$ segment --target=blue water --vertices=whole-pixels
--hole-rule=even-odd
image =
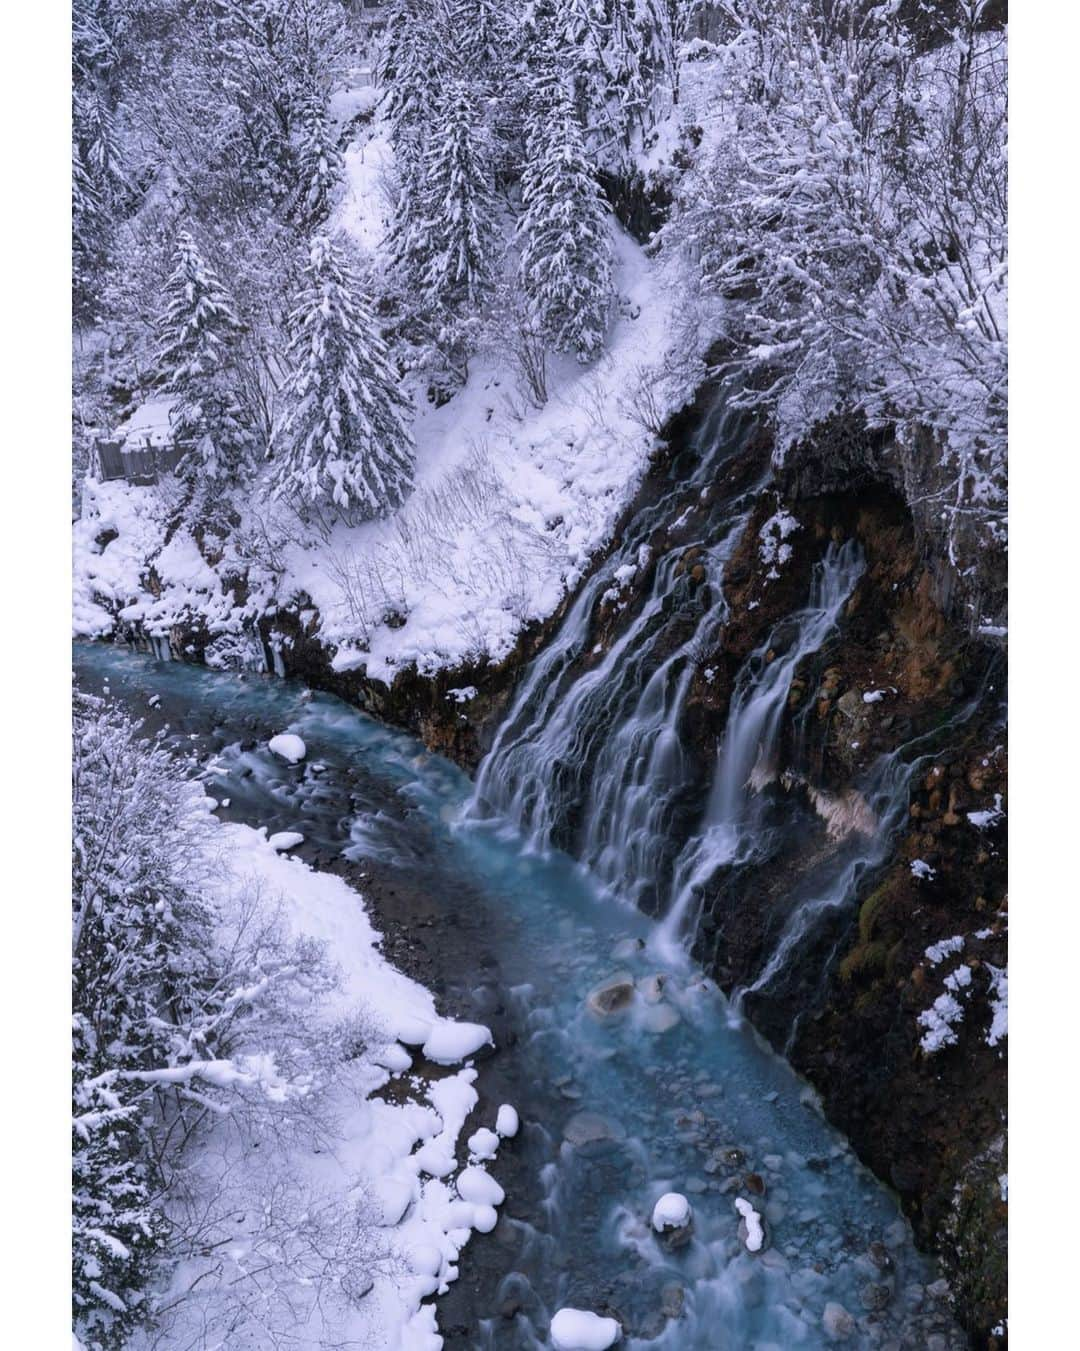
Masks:
[[[857,1162],[845,1141],[824,1122],[806,1085],[737,1018],[715,987],[691,966],[650,957],[651,921],[599,888],[567,856],[526,854],[506,831],[463,820],[471,781],[453,765],[339,701],[269,677],[227,675],[96,644],[78,644],[74,664],[83,689],[109,695],[167,733],[232,816],[272,829],[300,829],[315,862],[343,854],[424,888],[440,924],[466,923],[499,973],[502,1047],[483,1071],[522,1115],[514,1176],[527,1178],[516,1193],[510,1180],[503,1220],[476,1260],[503,1278],[480,1281],[469,1337],[453,1345],[520,1349],[546,1346],[547,1320],[563,1304],[618,1315],[631,1347],[748,1349],[828,1346],[822,1315],[830,1302],[842,1304],[855,1321],[847,1345],[923,1347],[935,1331],[956,1347],[966,1343],[924,1289],[937,1273],[914,1249],[893,1197]],[[674,1252],[648,1225],[654,1202],[669,1189],[687,1193],[694,1212],[692,1237]],[[642,984],[630,1010],[602,1018],[586,1006],[588,993],[619,972]],[[741,1240],[734,1198],[748,1198],[767,1222],[767,1247],[752,1255]],[[305,764],[290,769],[267,752],[266,739],[284,729],[300,733],[309,747]],[[485,987],[485,972],[467,970],[458,944],[445,984],[458,990]],[[747,1187],[749,1173],[762,1180],[764,1195]],[[468,1282],[472,1246],[464,1258],[463,1282]],[[865,1307],[889,1294],[884,1310]]]

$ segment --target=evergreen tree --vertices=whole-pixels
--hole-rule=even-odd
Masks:
[[[426,163],[429,129],[435,124],[441,90],[447,78],[446,61],[452,46],[448,38],[446,10],[440,0],[399,0],[390,13],[379,63],[379,76],[384,89],[381,109],[390,129],[398,178],[398,199],[386,246],[398,272],[413,287],[431,256],[425,231],[427,216]]]
[[[583,361],[595,356],[602,346],[612,295],[612,252],[606,217],[607,208],[584,150],[582,134],[565,89],[556,77],[537,83],[532,92],[526,123],[526,161],[522,179],[523,212],[518,224],[521,284],[545,334],[557,351],[575,351]]]
[[[86,168],[77,143],[72,144],[72,305],[76,320],[85,322],[96,316],[105,260],[108,218],[96,184]]]
[[[424,186],[426,212],[421,227],[427,259],[421,274],[422,285],[441,308],[475,307],[492,285],[495,249],[495,206],[488,135],[479,115],[475,96],[465,80],[451,84],[426,156]]]
[[[200,473],[210,478],[239,478],[251,466],[252,440],[237,394],[236,355],[243,327],[223,283],[202,256],[190,232],[181,229],[177,237],[174,269],[167,283],[162,342],[157,364],[165,378],[165,391],[178,396],[173,422],[176,439],[194,443],[181,463],[181,471],[189,475]]]
[[[88,1344],[117,1349],[146,1317],[145,1294],[169,1233],[156,1195],[158,1188],[146,1147],[146,1107],[139,1102],[144,1089],[128,1076],[169,1063],[175,1030],[190,1013],[196,988],[213,986],[211,915],[199,895],[191,850],[206,820],[199,787],[184,781],[165,749],[140,741],[135,723],[105,712],[100,700],[76,699],[73,744],[73,1044],[73,1313]]]
[[[305,98],[300,116],[299,146],[297,151],[298,203],[298,216],[310,226],[320,225],[329,215],[334,193],[341,178],[343,166],[341,154],[328,118],[324,100],[312,93]]]
[[[291,319],[293,334],[289,351],[294,364],[286,392],[291,407],[278,440],[283,449],[275,478],[275,496],[294,496],[315,507],[329,505],[348,515],[367,518],[385,515],[402,503],[412,484],[413,442],[404,418],[408,403],[400,390],[359,283],[342,252],[327,236],[317,236],[312,242],[298,303]]]

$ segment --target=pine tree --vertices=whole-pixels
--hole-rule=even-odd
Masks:
[[[163,334],[157,364],[165,378],[165,391],[178,396],[172,424],[177,440],[193,443],[180,465],[183,474],[238,479],[251,467],[252,439],[237,396],[236,349],[243,327],[223,283],[202,256],[190,232],[182,229],[177,236],[174,270],[165,287],[167,302],[162,324]]]
[[[342,158],[328,118],[324,100],[312,93],[304,99],[301,113],[297,163],[298,190],[297,195],[297,215],[310,226],[318,226],[325,221],[330,212],[333,196],[342,175]]]
[[[537,82],[531,94],[526,127],[526,162],[522,178],[523,213],[518,224],[521,285],[548,339],[558,351],[575,351],[582,361],[597,355],[602,345],[612,296],[612,252],[606,217],[607,208],[585,153],[582,134],[565,89],[556,77]]]
[[[165,748],[142,742],[132,721],[107,712],[99,699],[76,698],[73,743],[72,973],[73,977],[73,1315],[88,1344],[119,1349],[146,1316],[145,1293],[161,1257],[169,1228],[156,1198],[158,1186],[146,1145],[143,1087],[126,1076],[170,1062],[175,1028],[191,1010],[196,987],[213,988],[212,920],[198,890],[198,867],[191,854],[206,820],[198,786],[185,782]]]
[[[412,484],[413,442],[404,417],[408,402],[400,390],[362,290],[341,249],[325,236],[317,236],[312,242],[298,302],[291,319],[293,334],[289,350],[294,366],[286,392],[290,408],[278,440],[282,450],[273,492],[318,507],[329,505],[350,516],[365,518],[383,516],[402,503]]]
[[[423,188],[426,210],[420,227],[427,259],[420,276],[423,286],[441,308],[475,307],[492,285],[495,247],[495,206],[488,136],[479,116],[476,98],[466,81],[456,81],[449,87],[438,126],[428,147]]]
[[[72,144],[72,297],[73,311],[77,320],[88,321],[96,316],[101,283],[101,271],[105,261],[108,218],[96,184],[86,169],[77,143]]]
[[[379,63],[379,77],[383,86],[382,111],[391,133],[398,179],[398,197],[393,221],[385,244],[398,273],[413,286],[431,256],[424,231],[427,215],[426,162],[429,129],[435,124],[442,86],[447,78],[446,61],[451,45],[447,37],[446,13],[441,0],[399,0],[390,13]]]

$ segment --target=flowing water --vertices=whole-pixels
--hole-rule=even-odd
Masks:
[[[409,738],[332,699],[263,675],[245,679],[97,645],[78,645],[74,660],[81,685],[168,724],[174,746],[187,749],[230,815],[270,828],[303,830],[311,860],[352,857],[427,895],[438,920],[438,949],[452,966],[434,985],[460,994],[462,1015],[492,1013],[500,1050],[481,1066],[480,1087],[518,1106],[525,1128],[494,1165],[509,1191],[498,1230],[473,1239],[449,1301],[467,1302],[466,1332],[448,1335],[448,1345],[511,1351],[547,1346],[547,1321],[561,1304],[618,1312],[631,1348],[775,1349],[831,1345],[823,1324],[828,1305],[842,1303],[857,1321],[849,1345],[923,1347],[936,1335],[949,1347],[965,1343],[925,1291],[934,1269],[914,1249],[893,1197],[860,1166],[844,1141],[823,1121],[805,1084],[742,1023],[732,1021],[724,998],[677,952],[661,963],[647,946],[656,926],[630,903],[636,880],[620,895],[614,833],[594,843],[604,886],[556,849],[532,850],[466,811],[473,788],[465,775]],[[649,783],[649,761],[678,778],[676,747],[657,748],[681,694],[679,658],[644,696],[672,650],[626,699],[653,730],[642,739],[613,719],[614,737],[626,736],[624,810],[644,835],[659,828],[634,788]],[[648,1219],[659,1195],[684,1191],[695,1210],[686,1246],[673,1250],[652,1232]],[[618,973],[638,986],[629,1008],[603,1018],[586,1006],[588,994]],[[733,1200],[748,1196],[764,1217],[769,1242],[760,1254],[746,1251]],[[268,736],[287,729],[299,732],[310,748],[305,764],[287,768],[266,749]],[[543,784],[528,789],[537,830],[544,829]],[[563,659],[556,652],[534,695],[541,702]],[[601,750],[597,763],[619,764],[619,755]],[[497,1273],[472,1285],[472,1269]]]

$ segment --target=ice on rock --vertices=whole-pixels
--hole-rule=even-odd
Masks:
[[[463,1200],[475,1206],[486,1206],[495,1207],[501,1205],[505,1198],[504,1190],[496,1180],[481,1167],[469,1166],[463,1170],[457,1179],[457,1190]]]
[[[472,1023],[447,1021],[434,1024],[424,1042],[422,1048],[424,1056],[437,1064],[448,1065],[456,1064],[479,1051],[482,1047],[494,1043],[490,1031],[486,1026]]]
[[[495,1157],[500,1143],[499,1135],[487,1128],[481,1127],[468,1140],[468,1148],[471,1158],[478,1160],[486,1160]]]
[[[499,1136],[508,1139],[515,1137],[518,1132],[520,1123],[518,1113],[512,1105],[502,1104],[498,1110],[496,1121],[496,1131]]]
[[[553,1316],[550,1327],[551,1342],[556,1351],[605,1351],[621,1338],[621,1327],[615,1319],[571,1308],[562,1308]]]
[[[268,838],[268,843],[276,852],[283,852],[294,848],[303,842],[305,837],[301,832],[291,831],[276,832]]]
[[[271,738],[268,745],[271,752],[292,764],[296,764],[305,758],[307,751],[306,744],[300,736],[292,733],[282,733]]]
[[[653,1208],[652,1225],[656,1231],[661,1233],[669,1229],[683,1228],[691,1221],[692,1209],[687,1197],[679,1193],[672,1192],[662,1195]]]

